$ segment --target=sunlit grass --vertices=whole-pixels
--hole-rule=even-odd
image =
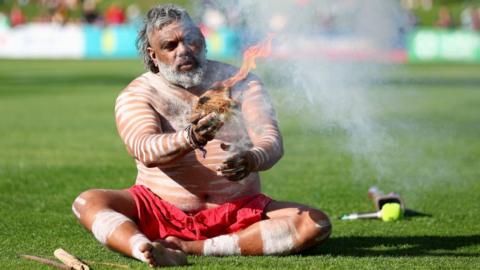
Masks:
[[[427,65],[398,67],[387,81],[371,90],[376,98],[374,103],[381,108],[375,118],[389,133],[396,145],[393,152],[382,152],[387,177],[378,180],[377,170],[363,157],[358,158],[341,145],[349,139],[343,131],[334,129],[314,129],[302,126],[302,121],[291,117],[284,109],[278,108],[286,152],[281,162],[271,170],[262,174],[264,191],[275,199],[296,201],[324,209],[332,218],[334,229],[331,239],[323,246],[312,249],[300,255],[279,257],[238,257],[218,258],[190,256],[191,268],[221,269],[226,268],[258,269],[286,268],[335,269],[379,268],[400,269],[474,268],[480,266],[480,237],[478,197],[480,190],[480,95],[478,80],[479,66],[443,66]],[[135,173],[134,164],[118,137],[114,122],[113,107],[116,96],[123,87],[143,70],[140,61],[0,61],[0,255],[0,269],[49,269],[38,264],[17,259],[16,254],[29,254],[52,257],[54,249],[61,247],[87,260],[121,263],[136,269],[149,269],[144,265],[103,248],[75,221],[70,209],[72,201],[80,192],[89,188],[125,188],[133,184]],[[410,218],[399,222],[363,221],[341,222],[335,217],[347,212],[374,210],[366,195],[367,188],[376,183],[386,191],[396,190],[403,196],[408,207],[433,216]],[[93,265],[97,269],[104,269],[99,265]]]

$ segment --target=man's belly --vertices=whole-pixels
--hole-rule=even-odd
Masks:
[[[252,173],[243,180],[236,182],[231,181],[216,175],[216,168],[225,158],[224,154],[223,156],[211,152],[207,154],[207,159],[193,155],[187,156],[182,160],[160,168],[148,168],[137,162],[138,173],[136,183],[146,186],[159,197],[186,212],[193,212],[204,209],[211,208],[243,196],[256,194],[260,193],[260,186],[258,173]]]
[[[205,209],[215,207],[224,203],[241,197],[260,193],[260,185],[257,173],[253,173],[243,180],[238,182],[232,182],[225,179],[212,180],[216,184],[210,184],[205,181],[205,185],[187,186],[183,186],[178,183],[169,181],[137,178],[136,184],[140,184],[148,187],[151,191],[164,200],[174,205],[185,212],[194,212]]]

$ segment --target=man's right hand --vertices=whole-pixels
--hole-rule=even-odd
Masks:
[[[202,146],[206,145],[208,141],[213,140],[216,134],[225,122],[221,121],[219,115],[215,113],[211,113],[205,116],[199,115],[193,119],[192,124],[192,135],[198,144]]]

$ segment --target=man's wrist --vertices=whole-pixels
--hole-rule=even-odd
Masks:
[[[194,125],[192,124],[188,124],[184,131],[184,136],[189,145],[194,149],[203,149],[203,148],[206,144],[199,141],[196,137],[193,131],[194,127]]]
[[[256,156],[254,152],[250,150],[248,150],[245,154],[245,159],[246,159],[248,164],[248,168],[249,172],[256,172],[259,166],[258,167],[258,162]]]

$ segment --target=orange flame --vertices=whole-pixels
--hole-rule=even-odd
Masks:
[[[259,57],[268,57],[271,53],[271,46],[272,40],[276,34],[271,33],[267,35],[266,39],[259,43],[250,47],[244,52],[243,57],[243,63],[241,67],[237,73],[233,76],[226,80],[222,82],[222,85],[227,88],[229,88],[233,86],[240,81],[246,78],[251,70],[256,68],[255,59]]]

